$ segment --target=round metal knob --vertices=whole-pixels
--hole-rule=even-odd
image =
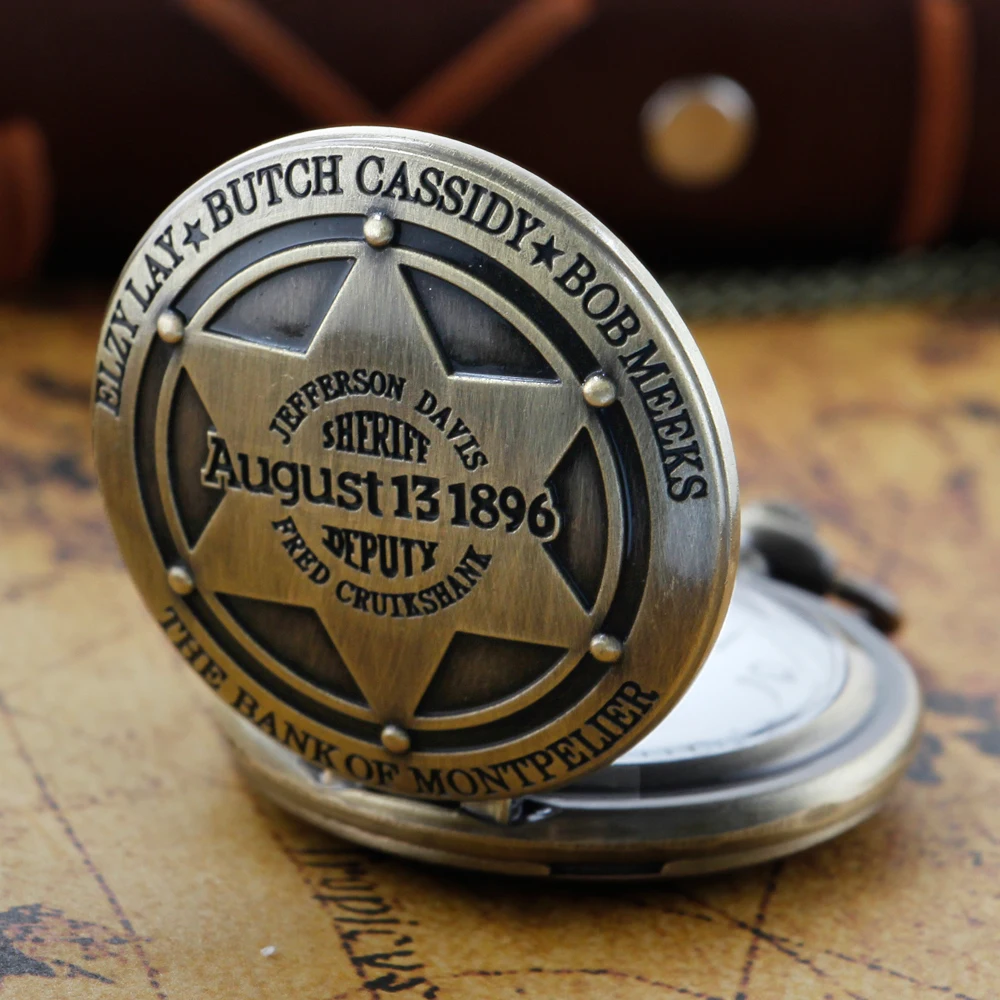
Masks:
[[[669,81],[653,93],[642,109],[640,123],[648,162],[662,179],[681,187],[710,187],[720,185],[737,174],[749,157],[756,130],[756,114],[753,102],[746,90],[734,80],[719,75]]]

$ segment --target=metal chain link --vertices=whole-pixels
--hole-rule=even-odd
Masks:
[[[929,251],[911,252],[870,262],[845,261],[831,265],[805,268],[775,268],[759,272],[749,269],[711,271],[694,273],[672,272],[661,277],[659,281],[683,316],[689,319],[749,318],[786,313],[799,313],[877,304],[938,302],[950,304],[1000,297],[1000,242],[985,240],[967,247],[949,246]]]

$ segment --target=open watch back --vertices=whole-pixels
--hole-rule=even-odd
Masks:
[[[738,516],[733,451],[713,384],[691,336],[651,275],[596,219],[543,181],[492,155],[440,137],[377,126],[308,132],[259,147],[218,168],[180,197],[150,229],[126,266],[105,318],[95,374],[94,437],[100,483],[125,562],[166,636],[224,704],[223,725],[257,784],[284,805],[339,833],[404,854],[476,867],[558,874],[637,874],[723,866],[807,843],[859,819],[883,791],[911,745],[919,705],[910,673],[869,627],[819,601],[747,572],[726,617],[735,580]],[[872,759],[861,783],[833,780],[839,766],[857,777],[862,746]],[[703,674],[682,702],[726,618],[727,624]]]

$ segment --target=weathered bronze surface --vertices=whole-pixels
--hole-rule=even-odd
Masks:
[[[430,798],[502,798],[561,784],[601,766],[630,747],[675,705],[709,651],[729,599],[735,564],[736,484],[730,442],[711,379],[686,328],[647,271],[598,221],[542,181],[489,154],[437,137],[383,128],[349,128],[302,134],[250,151],[195,184],[156,221],[125,268],[107,313],[96,367],[94,423],[98,475],[126,563],[165,633],[204,681],[256,728],[340,779]]]

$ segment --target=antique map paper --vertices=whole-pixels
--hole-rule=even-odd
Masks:
[[[638,886],[569,886],[453,873],[388,859],[315,832],[251,796],[233,770],[210,718],[206,695],[147,614],[122,568],[96,491],[89,447],[89,379],[101,310],[90,301],[0,308],[0,906],[0,997],[81,1000],[419,998],[697,998],[701,1000],[989,998],[1000,994],[1000,314],[882,310],[696,329],[733,427],[745,499],[782,497],[805,505],[849,566],[898,591],[909,619],[899,641],[920,672],[928,708],[922,753],[882,814],[837,840],[781,862],[728,875]]]

